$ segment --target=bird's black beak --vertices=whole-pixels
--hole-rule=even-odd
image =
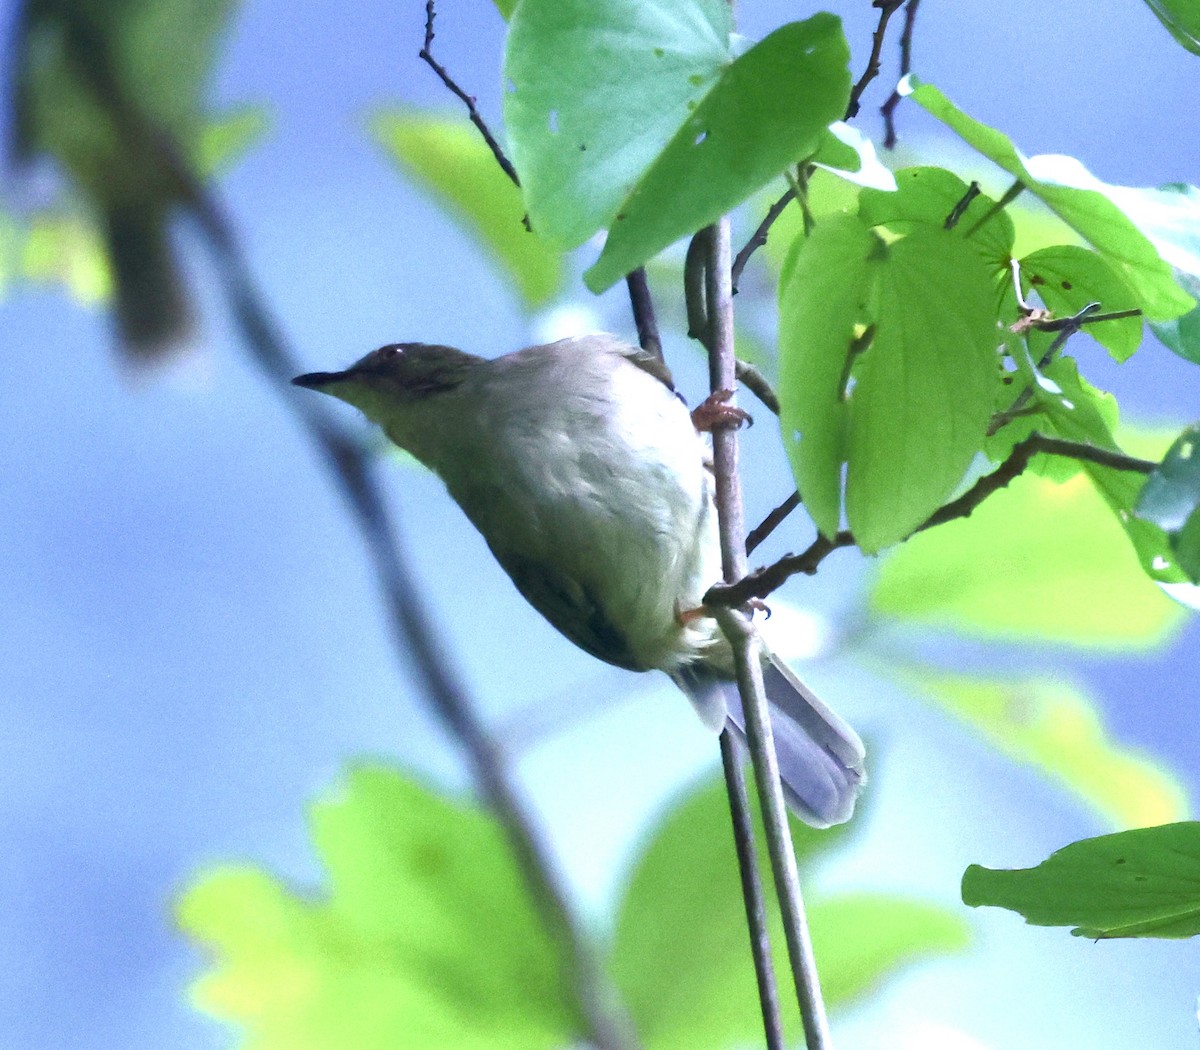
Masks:
[[[320,390],[347,377],[345,372],[315,372],[302,375],[292,379],[291,384],[310,389]]]

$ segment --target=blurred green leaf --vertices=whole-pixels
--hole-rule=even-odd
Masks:
[[[20,273],[22,278],[38,284],[62,283],[76,300],[88,307],[107,301],[112,293],[112,275],[101,239],[92,226],[77,214],[55,211],[37,214],[31,220],[21,252]]]
[[[938,905],[879,893],[858,892],[814,901],[808,910],[815,954],[819,964],[823,992],[827,1002],[847,1005],[875,991],[902,966],[968,949],[972,931],[962,916]]]
[[[512,160],[521,177],[525,203],[535,231],[561,247],[574,248],[612,220],[620,204],[734,58],[730,43],[731,18],[727,0],[521,0],[512,14],[506,47],[504,116]]]
[[[1166,322],[1151,322],[1151,328],[1162,343],[1178,355],[1194,363],[1200,363],[1200,305],[1182,316]],[[1200,278],[1177,270],[1176,279],[1185,290],[1200,302]]]
[[[872,607],[880,613],[913,623],[950,628],[967,635],[993,639],[1042,641],[1119,650],[1148,649],[1164,644],[1179,626],[1183,613],[1142,571],[1118,520],[1083,472],[1060,484],[1025,473],[982,503],[968,518],[956,520],[916,535],[881,562],[870,597]]]
[[[1154,473],[1150,475],[1141,491],[1136,508],[1137,517],[1162,529],[1167,535],[1181,567],[1192,582],[1200,582],[1200,466],[1200,425],[1193,425],[1185,430],[1173,444]]]
[[[504,173],[475,129],[459,119],[447,119],[419,113],[391,110],[377,114],[371,121],[371,133],[397,163],[444,204],[484,244],[512,278],[527,306],[540,307],[559,293],[564,279],[564,262],[562,254],[524,226],[521,193]]]
[[[198,171],[207,177],[224,173],[261,140],[270,125],[270,119],[265,107],[243,107],[206,124],[202,131],[194,160]]]
[[[746,199],[793,163],[815,153],[829,124],[843,115],[850,91],[849,50],[838,18],[821,13],[808,20],[782,26],[731,63],[620,206],[609,227],[609,235],[599,260],[584,276],[589,288],[598,293],[676,240],[708,225]]]
[[[1087,938],[1140,937],[1182,938],[1200,934],[1200,823],[1184,822],[1111,834],[1075,842],[1059,850],[1033,869],[995,870],[971,864],[962,877],[962,898],[970,906],[997,906],[1020,912],[1029,924],[1045,926],[1074,926],[1073,934]]]
[[[1098,701],[1081,685],[1056,678],[987,679],[939,672],[929,668],[910,676],[913,684],[954,716],[963,720],[1006,755],[1037,768],[1075,794],[1116,827],[1143,826],[1179,819],[1187,814],[1187,801],[1181,784],[1149,756],[1128,749],[1109,737],[1101,720]]]
[[[1022,183],[1028,191],[1044,201],[1065,223],[1082,235],[1128,284],[1150,320],[1169,320],[1189,311],[1196,304],[1175,282],[1170,267],[1129,217],[1107,197],[1093,189],[1082,189],[1058,182],[1059,166],[1041,164],[1038,177],[1008,137],[959,111],[934,85],[920,84],[910,89],[913,99],[972,146]],[[1058,158],[1037,158],[1044,161]]]
[[[1056,317],[1072,316],[1089,303],[1101,303],[1101,312],[1107,313],[1139,308],[1135,298],[1126,284],[1099,254],[1078,246],[1060,245],[1039,250],[1021,259],[1022,284],[1025,290],[1034,289]],[[1143,323],[1139,316],[1088,324],[1086,333],[1107,349],[1114,359],[1122,363],[1135,352],[1141,343]]]
[[[666,814],[640,855],[620,903],[611,967],[638,1024],[639,1034],[648,1050],[719,1050],[761,1040],[761,1019],[723,781],[704,784]],[[881,894],[859,893],[829,898],[807,894],[813,936],[828,1005],[835,1010],[880,984],[901,966],[919,959],[962,949],[968,935],[962,920],[937,907]],[[792,820],[791,827],[802,871],[853,833],[852,824],[819,832]],[[772,943],[779,972],[786,972],[786,949],[776,908],[770,915]],[[798,1032],[799,1018],[793,997],[781,996],[786,1026]],[[765,853],[760,858],[760,868],[769,882]]]
[[[1147,4],[1179,44],[1194,54],[1200,54],[1200,8],[1194,0],[1146,0]]]
[[[383,767],[353,769],[339,791],[312,808],[312,836],[330,877],[327,893],[294,892],[256,868],[224,869],[211,873],[186,893],[177,909],[182,929],[214,951],[216,966],[195,988],[195,999],[204,1010],[245,1027],[247,1044],[263,1050],[473,1050],[558,1048],[581,1031],[562,958],[546,934],[495,820],[474,806],[451,802]]]
[[[510,19],[513,11],[517,5],[517,0],[493,0],[498,11],[506,21]]]

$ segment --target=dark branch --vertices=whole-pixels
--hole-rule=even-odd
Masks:
[[[951,230],[955,228],[970,205],[981,193],[978,181],[972,181],[969,185],[967,190],[948,215],[944,222],[944,229]]]
[[[794,189],[789,188],[782,196],[771,205],[765,217],[751,237],[737,254],[732,266],[732,282],[733,294],[737,294],[739,281],[746,264],[756,250],[766,244],[769,230],[788,205],[796,196]]]
[[[738,380],[759,399],[761,403],[777,416],[781,413],[781,407],[777,396],[769,382],[754,365],[739,359],[735,361],[735,373]]]
[[[785,501],[775,508],[765,517],[761,523],[748,533],[745,541],[746,555],[750,554],[769,537],[774,530],[796,509],[801,505],[802,500],[799,491],[794,491]]]
[[[872,48],[866,69],[851,91],[845,117],[847,121],[852,119],[859,113],[861,97],[869,83],[878,76],[881,66],[880,59],[887,26],[894,12],[903,4],[905,0],[875,0],[874,4],[880,11],[879,21],[873,35]]]
[[[640,346],[645,351],[652,354],[661,361],[663,358],[661,341],[653,303],[644,267],[640,267],[626,275],[626,282]]]
[[[905,12],[905,21],[900,42],[900,80],[911,72],[912,41],[916,15],[920,0],[908,0]],[[902,98],[898,89],[893,91],[881,108],[885,124],[884,146],[889,150],[894,149],[897,143],[897,137],[895,128],[894,113]]]
[[[500,167],[516,186],[520,186],[520,181],[516,171],[476,107],[476,99],[464,91],[455,81],[444,67],[433,57],[431,49],[434,38],[435,0],[427,0],[424,44],[418,55],[437,75],[446,87],[466,105],[470,120],[480,132]]]
[[[915,530],[912,535],[957,519],[968,517],[984,500],[1005,487],[1025,470],[1035,456],[1042,453],[1062,456],[1108,468],[1149,474],[1157,468],[1157,463],[1124,454],[1118,451],[1047,436],[1035,432],[1013,447],[1009,456],[992,472],[980,478],[967,492],[939,509]],[[718,584],[709,589],[703,600],[706,606],[741,606],[752,600],[765,598],[794,575],[814,575],[823,560],[835,550],[855,544],[853,534],[843,529],[832,540],[822,535],[802,553],[784,557],[772,565],[756,570],[734,584]]]

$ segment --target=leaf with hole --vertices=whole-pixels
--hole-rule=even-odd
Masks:
[[[588,287],[598,293],[678,239],[705,227],[752,195],[794,163],[814,154],[831,124],[843,114],[850,88],[849,50],[838,18],[820,13],[808,20],[782,26],[731,63],[621,204],[609,225],[609,234],[599,261],[584,274]]]
[[[1007,136],[969,117],[946,98],[936,87],[908,78],[906,88],[914,100],[973,147],[1023,184],[1026,190],[1039,198],[1072,229],[1081,234],[1127,283],[1137,299],[1137,303],[1150,320],[1166,321],[1184,314],[1197,304],[1176,284],[1170,267],[1155,247],[1118,205],[1096,189],[1082,189],[1061,178],[1065,160],[1079,168],[1083,167],[1069,158],[1044,157],[1027,160]]]

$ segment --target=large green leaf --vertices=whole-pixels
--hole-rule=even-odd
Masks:
[[[916,83],[915,79],[909,81],[909,89],[915,101],[958,134],[961,138],[1020,182],[1054,211],[1063,221],[1085,238],[1128,284],[1148,319],[1162,321],[1181,316],[1197,304],[1176,285],[1170,266],[1130,218],[1106,196],[1096,190],[1061,184],[1050,166],[1039,166],[1036,174],[1008,137],[959,111],[934,85]]]
[[[784,441],[809,512],[824,535],[837,531],[842,462],[846,463],[845,513],[860,548],[873,553],[908,536],[950,495],[983,443],[997,383],[994,293],[991,278],[978,252],[955,233],[915,222],[899,240],[874,234],[851,217],[836,217],[818,225],[812,237],[798,244],[780,282],[780,392]]]
[[[512,159],[521,178],[525,201],[534,230],[564,248],[575,247],[612,220],[624,198],[733,60],[730,11],[726,0],[522,0],[512,14],[506,46],[504,116]]]
[[[496,821],[477,808],[449,801],[387,769],[365,766],[350,773],[341,789],[313,808],[313,839],[330,876],[326,893],[296,892],[253,868],[227,868],[210,873],[188,891],[177,908],[181,927],[216,954],[216,967],[195,989],[196,1002],[208,1012],[240,1024],[257,1050],[474,1050],[558,1048],[579,1037],[580,1028],[562,959],[545,932]]]
[[[1146,0],[1148,5],[1180,45],[1195,54],[1200,54],[1200,6],[1193,0]]]
[[[620,903],[611,966],[637,1023],[639,1036],[648,1050],[716,1050],[761,1041],[761,1020],[725,791],[721,781],[705,783],[668,812],[640,854]],[[810,921],[827,1003],[834,1010],[876,986],[902,966],[922,958],[962,949],[969,935],[961,918],[934,906],[881,894],[861,893],[830,898],[807,893]],[[818,832],[792,820],[791,825],[798,860],[803,870],[852,833],[852,824]],[[772,905],[769,922],[778,973],[786,973],[786,951],[777,909]],[[780,996],[787,1026],[798,1033],[800,1021],[793,996]],[[760,856],[760,870],[770,885],[766,854]]]
[[[475,129],[460,120],[407,111],[391,110],[377,114],[371,121],[371,132],[400,166],[439,199],[487,247],[512,278],[524,301],[531,307],[542,306],[561,289],[564,276],[563,254],[523,226],[523,204],[519,190],[504,173]]]
[[[821,13],[806,21],[782,26],[729,65],[701,103],[685,121],[615,213],[601,258],[584,276],[590,289],[600,292],[676,240],[706,226],[756,192],[793,163],[813,154],[827,137],[827,127],[844,113],[850,91],[849,50],[838,18]]]
[[[969,906],[995,906],[1017,911],[1031,924],[1046,926],[1074,926],[1073,933],[1090,939],[1149,936],[1167,938],[1191,937],[1200,933],[1200,823],[1184,822],[1139,829],[1078,841],[1059,850],[1033,869],[995,870],[971,864],[962,879],[962,898]]]
[[[854,216],[834,216],[818,223],[810,237],[798,236],[779,280],[779,368],[780,424],[784,444],[808,513],[822,533],[830,537],[838,531],[841,514],[841,472],[845,454],[846,404],[841,395],[842,379],[854,340],[868,322],[867,305],[873,280],[872,257],[883,249],[880,241]]]
[[[870,598],[874,610],[906,621],[950,628],[972,636],[1009,640],[1036,640],[1120,650],[1151,648],[1165,643],[1181,623],[1183,612],[1142,572],[1137,555],[1127,541],[1121,524],[1085,472],[1059,483],[1026,473],[983,502],[968,518],[953,521],[913,537],[881,563]]]
[[[963,720],[1005,754],[1035,767],[1085,801],[1115,827],[1144,826],[1182,818],[1188,812],[1185,794],[1180,783],[1151,758],[1121,745],[1109,737],[1100,716],[1098,701],[1083,686],[1056,678],[986,679],[929,670],[913,675],[913,683],[953,715]]]

